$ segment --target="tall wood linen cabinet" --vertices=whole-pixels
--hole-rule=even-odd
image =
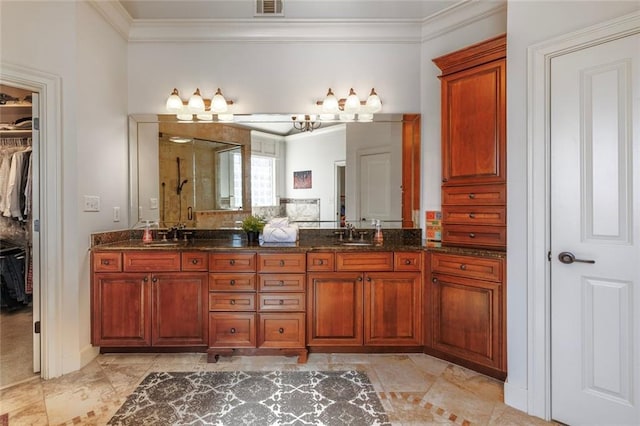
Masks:
[[[434,63],[441,69],[442,147],[442,249],[432,252],[428,257],[430,275],[427,285],[427,313],[432,321],[426,332],[427,351],[452,360],[501,379],[506,377],[505,275],[506,219],[506,35],[502,35],[434,59]]]

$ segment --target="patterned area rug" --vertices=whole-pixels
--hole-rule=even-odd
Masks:
[[[373,387],[365,373],[354,371],[296,371],[251,372],[233,371],[229,372],[170,372],[152,373],[147,376],[110,420],[108,425],[284,425],[390,425],[389,420]]]

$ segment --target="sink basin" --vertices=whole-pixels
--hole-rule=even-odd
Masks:
[[[374,245],[370,242],[362,241],[343,241],[345,242],[340,242],[339,245],[346,246],[370,246]]]

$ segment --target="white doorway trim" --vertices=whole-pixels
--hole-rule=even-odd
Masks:
[[[528,314],[527,320],[528,350],[527,380],[528,384],[528,413],[550,420],[552,415],[551,406],[551,379],[550,269],[547,257],[550,247],[550,129],[549,125],[550,109],[550,66],[552,58],[640,32],[640,12],[636,12],[532,46],[528,48],[527,97],[528,102],[527,171],[527,203],[530,207],[527,219],[527,250],[529,254],[527,264],[527,286]]]
[[[39,197],[40,208],[39,259],[41,339],[41,377],[45,379],[56,377],[62,374],[63,348],[61,339],[63,335],[62,324],[57,318],[62,310],[62,261],[60,257],[62,252],[62,212],[61,193],[62,188],[61,161],[62,157],[61,90],[61,80],[58,76],[21,66],[2,62],[0,66],[0,82],[40,93],[40,140],[45,142],[39,145],[40,162]],[[34,258],[34,265],[39,260]]]

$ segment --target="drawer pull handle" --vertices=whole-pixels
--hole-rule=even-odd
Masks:
[[[280,299],[279,301],[279,305],[283,305],[284,304],[284,300]]]
[[[109,265],[110,263],[111,262],[107,259],[103,259],[101,262],[102,265]]]
[[[460,267],[461,270],[465,270],[467,269],[467,265],[465,264],[461,264]]]
[[[197,265],[199,261],[197,260],[199,259],[195,259],[195,258],[191,260],[192,264]]]
[[[235,328],[231,328],[230,331],[231,334],[235,334],[236,333],[236,329]]]
[[[318,260],[318,265],[322,265],[324,264],[324,260],[323,259],[319,259],[321,260]]]
[[[235,285],[235,280],[233,279],[231,280],[230,281],[230,285],[233,286]]]
[[[284,328],[279,328],[278,331],[281,335],[282,334],[284,333]]]
[[[475,238],[476,237],[475,233],[469,233],[469,237],[471,238]]]
[[[411,265],[412,263],[413,262],[409,259],[406,259],[405,261],[405,265]]]
[[[468,199],[474,199],[476,198],[476,194],[474,193],[469,193],[468,197],[470,198]]]
[[[280,286],[284,286],[284,280],[283,282],[282,280],[278,282],[279,287]]]
[[[235,305],[236,302],[233,298],[231,301],[230,299],[230,304],[233,305]]]
[[[235,261],[236,260],[232,259],[229,261],[230,265],[235,265]]]
[[[285,265],[285,261],[284,260],[280,260],[279,263],[280,266],[284,266]]]
[[[471,213],[468,215],[470,217],[468,218],[475,219],[476,216],[475,213]]]

